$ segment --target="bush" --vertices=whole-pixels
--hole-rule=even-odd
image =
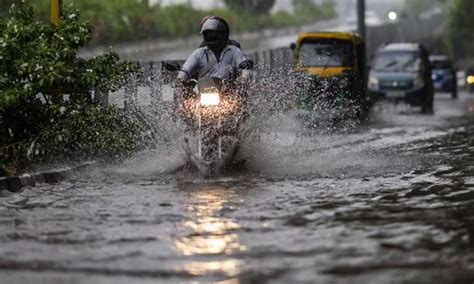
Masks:
[[[184,4],[165,6],[158,4],[150,7],[147,1],[127,0],[117,1],[90,0],[86,1],[73,1],[82,12],[85,18],[89,19],[94,28],[93,35],[93,43],[108,43],[132,41],[156,38],[174,38],[198,34],[200,20],[206,15],[220,15],[230,22],[233,32],[240,32],[255,31],[264,28],[295,26],[302,24],[332,17],[335,15],[334,5],[331,1],[325,2],[320,6],[309,0],[293,1],[297,11],[293,14],[281,12],[272,15],[268,13],[273,5],[274,0],[256,1],[228,1],[230,8],[226,7],[207,11],[196,10],[190,4]],[[35,1],[34,5],[40,11],[39,16],[45,20],[49,20],[49,1]],[[74,0],[64,0],[65,7]]]
[[[81,108],[84,112],[74,112],[87,116],[95,114],[99,121],[105,122],[104,117],[98,117],[96,112],[97,106],[90,97],[93,90],[108,92],[118,90],[126,83],[130,74],[138,70],[136,65],[120,61],[118,55],[112,52],[87,60],[76,57],[77,51],[92,39],[92,27],[87,23],[81,22],[79,12],[70,7],[65,10],[58,27],[36,20],[31,6],[25,4],[19,8],[13,7],[10,12],[10,18],[0,16],[0,153],[10,152],[10,145],[21,145],[22,151],[16,153],[24,153],[25,146],[41,137],[51,137],[61,135],[66,142],[81,138],[92,139],[91,143],[97,145],[102,156],[110,154],[122,146],[128,146],[118,143],[108,143],[112,147],[106,150],[98,136],[107,133],[104,127],[92,124],[82,124],[73,131],[64,131],[65,121],[71,121],[73,112]],[[122,121],[121,125],[128,125],[125,116],[116,116],[116,111],[102,109],[105,116],[110,115],[111,121]],[[68,149],[64,148],[62,158],[73,158],[79,153],[89,153],[78,148]],[[20,165],[26,162],[18,162],[19,156],[3,155],[0,158],[1,167],[13,160]],[[75,135],[74,131],[90,132],[97,131],[100,135],[92,137],[72,136],[68,138],[68,134]],[[39,143],[46,148],[37,150],[44,154],[50,153],[51,157],[57,154],[59,148],[51,152],[48,145]],[[119,131],[116,137],[117,141],[129,138]],[[68,94],[71,100],[64,102],[62,94]],[[83,140],[77,140],[78,145],[86,145]],[[85,121],[94,117],[83,117]]]
[[[95,102],[74,102],[65,104],[51,120],[48,127],[42,129],[29,148],[29,158],[36,163],[47,163],[61,161],[80,161],[93,157],[109,161],[123,158],[138,150],[143,146],[140,126],[130,121],[121,110],[114,107],[104,107]]]

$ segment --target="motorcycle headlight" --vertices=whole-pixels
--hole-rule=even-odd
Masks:
[[[379,87],[379,79],[375,76],[369,76],[368,85],[370,89],[378,89]]]
[[[219,105],[220,101],[220,98],[219,93],[213,92],[209,93],[201,93],[200,98],[200,104],[204,106],[214,106]]]
[[[417,76],[416,78],[415,76],[414,82],[414,86],[415,88],[419,88],[423,87],[425,83],[423,78],[419,76]]]

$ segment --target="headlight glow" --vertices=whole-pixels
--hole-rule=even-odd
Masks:
[[[369,78],[368,82],[369,88],[374,89],[378,89],[379,87],[379,79],[375,76],[369,76]]]
[[[214,92],[215,93],[201,93],[200,100],[200,104],[204,106],[215,106],[219,105],[220,101],[220,99],[219,94]]]
[[[474,75],[469,75],[471,76],[468,76],[466,80],[468,84],[474,84]]]

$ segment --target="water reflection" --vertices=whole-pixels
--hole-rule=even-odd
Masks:
[[[204,275],[218,273],[222,273],[228,276],[232,277],[238,275],[242,270],[243,266],[241,260],[231,259],[221,261],[193,262],[189,262],[183,265],[183,269],[187,272],[193,275],[199,276]]]
[[[237,194],[234,189],[226,185],[218,184],[202,184],[200,185],[186,185],[183,189],[190,193],[190,201],[186,209],[189,213],[189,220],[183,223],[183,227],[186,232],[184,236],[178,237],[174,242],[175,249],[187,256],[206,256],[213,255],[217,256],[228,255],[241,251],[245,251],[246,247],[239,242],[239,237],[234,231],[242,227],[230,218],[224,217],[224,211],[232,210],[232,204],[237,198]],[[203,275],[215,273],[221,273],[230,276],[235,276],[241,272],[242,264],[240,260],[232,258],[221,258],[208,261],[194,261],[184,264],[182,268],[193,275]]]

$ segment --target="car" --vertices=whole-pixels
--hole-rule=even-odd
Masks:
[[[429,54],[423,45],[418,43],[392,43],[384,45],[378,49],[374,57],[369,76],[368,88],[370,96],[377,100],[382,99],[398,102],[402,101],[412,106],[421,106],[422,113],[431,113],[433,110],[433,105],[434,89],[431,74],[431,65],[429,59]]]
[[[435,90],[439,91],[450,92],[453,99],[457,99],[457,79],[456,72],[454,68],[451,60],[447,56],[441,55],[435,55],[429,57],[431,64],[432,74],[432,78],[434,85]]]

